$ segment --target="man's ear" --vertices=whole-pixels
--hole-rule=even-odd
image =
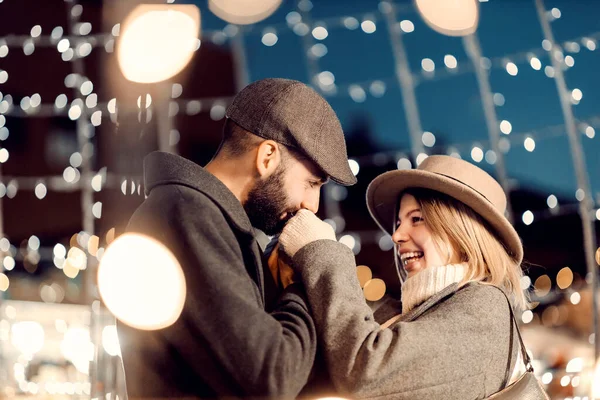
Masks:
[[[256,154],[256,169],[259,176],[264,177],[268,176],[275,171],[281,162],[282,158],[280,145],[276,142],[272,140],[265,140],[258,146]]]

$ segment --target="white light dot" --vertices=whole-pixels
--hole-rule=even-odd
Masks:
[[[580,293],[577,292],[573,292],[570,297],[570,302],[574,305],[575,305],[579,304],[581,300],[581,296]]]
[[[533,315],[532,311],[529,310],[525,310],[522,315],[522,319],[523,323],[527,324],[531,322],[533,319]]]
[[[2,44],[1,46],[0,44],[0,58],[3,58],[7,56],[9,52],[9,48],[6,44]]]
[[[585,193],[583,189],[580,188],[576,190],[575,196],[578,201],[583,201],[585,197]]]
[[[577,88],[573,90],[571,93],[571,97],[576,101],[580,101],[582,99],[583,95],[581,90]]]
[[[403,158],[405,157],[398,159],[397,166],[398,170],[407,170],[412,169],[412,165],[411,161],[407,158]]]
[[[41,35],[42,29],[40,25],[36,25],[31,29],[30,34],[33,37],[37,37]]]
[[[15,261],[13,257],[9,256],[5,256],[3,262],[3,266],[6,270],[10,270],[14,269],[15,265]]]
[[[565,48],[570,52],[575,53],[579,53],[580,51],[580,45],[576,42],[569,42],[565,44]]]
[[[356,242],[355,238],[351,235],[343,235],[339,240],[339,242],[347,246],[348,248],[353,249],[355,248]]]
[[[4,141],[8,139],[9,135],[9,131],[8,128],[4,127],[3,127],[1,128],[0,129],[0,141]]]
[[[525,225],[530,225],[534,220],[534,215],[529,209],[522,214],[522,220]]]
[[[600,220],[600,208],[597,210],[596,211],[595,215],[597,220]]]
[[[318,57],[319,58],[325,56],[328,52],[328,48],[322,43],[318,43],[311,46],[310,52],[314,57]]]
[[[584,44],[588,49],[588,50],[592,51],[596,50],[597,46],[595,41],[591,39],[586,39],[584,40]]]
[[[8,252],[10,249],[10,243],[8,239],[7,238],[3,238],[1,239],[0,240],[0,250],[4,252]]]
[[[83,6],[79,4],[75,4],[71,9],[71,15],[74,17],[80,17],[83,11]]]
[[[29,96],[26,96],[22,98],[20,102],[20,107],[25,111],[29,109],[31,104],[31,102]]]
[[[69,166],[63,171],[63,176],[64,180],[68,183],[71,183],[75,181],[77,174],[76,170],[73,167]]]
[[[494,165],[497,161],[497,154],[492,150],[487,150],[485,154],[485,159],[489,164]]]
[[[550,384],[553,378],[553,374],[551,372],[547,372],[542,375],[542,383],[546,384],[546,385]]]
[[[28,239],[28,247],[33,250],[39,250],[40,246],[40,240],[37,236],[33,235]]]
[[[422,135],[422,142],[425,146],[429,147],[433,147],[435,145],[436,139],[434,134],[428,131],[425,131]]]
[[[216,104],[211,107],[210,114],[210,116],[212,120],[216,121],[220,120],[225,117],[226,111],[226,109],[224,105],[220,104]]]
[[[511,133],[512,131],[512,125],[509,121],[505,120],[502,120],[500,124],[500,128],[501,132],[507,135]]]
[[[98,110],[92,114],[92,115],[90,119],[93,126],[98,126],[101,124],[102,118],[102,111]]]
[[[568,386],[570,382],[570,376],[566,375],[561,378],[560,383],[561,386],[564,387]]]
[[[476,146],[472,148],[471,153],[471,157],[474,161],[479,163],[480,162],[483,160],[484,156],[483,150],[479,147]]]
[[[57,96],[55,102],[55,107],[60,109],[65,107],[68,101],[67,97],[65,94],[61,94]]]
[[[343,23],[346,28],[350,30],[354,30],[358,28],[359,26],[359,22],[356,18],[352,17],[346,17],[345,19],[344,17]]]
[[[114,25],[111,30],[111,34],[116,37],[120,35],[120,24],[118,23]]]
[[[78,105],[74,105],[72,106],[71,106],[68,112],[68,115],[71,120],[75,120],[79,118],[81,115],[82,111],[80,106]]]
[[[35,108],[41,105],[41,96],[37,93],[36,93],[31,96],[30,103],[31,107]]]
[[[435,69],[435,64],[432,60],[428,58],[424,58],[421,63],[422,69],[427,72],[433,72]]]
[[[52,30],[51,34],[51,38],[56,40],[57,39],[61,38],[63,34],[63,29],[61,26],[57,26]]]
[[[512,62],[510,62],[506,64],[506,69],[509,75],[514,76],[516,76],[518,73],[518,67]]]
[[[326,28],[322,26],[317,26],[312,30],[312,34],[315,39],[319,40],[323,40],[328,37],[328,32]]]
[[[365,33],[370,34],[374,33],[376,30],[376,25],[373,21],[369,20],[366,20],[361,23],[361,28]]]
[[[323,71],[318,74],[318,80],[320,85],[326,86],[333,85],[335,82],[335,76],[329,71]]]
[[[553,17],[557,19],[561,17],[561,11],[557,8],[552,8],[551,11],[552,18]]]
[[[289,12],[286,16],[286,21],[289,25],[293,25],[298,23],[301,22],[301,14],[295,11],[291,11],[293,12]]]
[[[350,85],[348,90],[351,97],[355,102],[360,103],[364,102],[366,99],[366,94],[365,90],[361,87],[357,85]]]
[[[378,242],[378,244],[381,250],[386,251],[393,249],[394,245],[394,243],[391,237],[387,234],[383,234],[380,238]]]
[[[23,51],[26,56],[32,55],[35,50],[35,45],[31,39],[30,39],[26,41],[23,46]]]
[[[83,161],[82,155],[78,152],[74,152],[70,157],[70,165],[75,168],[80,167]]]
[[[187,103],[186,108],[186,113],[189,115],[193,115],[197,114],[201,111],[202,107],[202,103],[201,102],[196,100],[192,100]]]
[[[429,156],[427,154],[423,153],[419,153],[416,158],[416,162],[418,166],[419,165]]]
[[[448,55],[450,54],[444,56],[444,62],[447,68],[453,69],[457,67],[457,62],[456,58],[452,55]]]
[[[547,199],[547,203],[548,207],[553,209],[554,208],[558,205],[558,200],[556,196],[552,194],[550,195],[549,195]]]
[[[273,46],[277,43],[278,39],[278,37],[275,32],[270,31],[272,32],[268,32],[264,33],[261,40],[264,45],[269,47]]]
[[[295,25],[294,24],[293,30],[296,35],[301,36],[305,36],[309,31],[310,30],[307,24],[301,22]]]
[[[552,43],[549,40],[545,39],[542,42],[542,46],[544,50],[549,51],[550,51],[552,47]]]
[[[70,48],[70,43],[68,39],[64,38],[60,40],[57,45],[57,49],[60,53],[64,53],[68,49]]]
[[[100,219],[101,218],[102,210],[102,203],[100,202],[96,202],[92,207],[92,213],[93,215],[96,219]]]
[[[9,153],[7,149],[6,148],[2,148],[1,150],[0,148],[0,163],[4,163],[8,161],[9,157]]]
[[[87,56],[91,53],[92,49],[92,45],[89,42],[86,42],[78,44],[76,51],[78,55],[78,56],[82,58]]]
[[[88,81],[85,81],[81,84],[80,89],[81,93],[85,96],[89,95],[93,90],[93,84],[91,81],[87,80]]]
[[[542,65],[540,60],[536,57],[531,57],[530,62],[531,67],[535,70],[540,70]]]
[[[585,133],[588,138],[593,139],[595,136],[595,129],[591,126],[587,126],[585,130]]]
[[[5,83],[8,79],[8,72],[4,70],[0,70],[0,84],[1,84]]]
[[[386,91],[386,84],[382,81],[377,80],[372,82],[369,88],[370,93],[375,97],[381,98],[385,93]]]
[[[535,140],[531,137],[527,137],[524,141],[524,146],[527,151],[532,152],[534,151],[536,144],[535,145]]]
[[[520,286],[521,290],[526,290],[530,287],[532,282],[530,277],[527,275],[525,275],[521,277],[520,282]]]
[[[113,114],[116,112],[116,98],[110,99],[107,105],[107,108],[110,113]]]
[[[357,176],[360,170],[360,166],[358,162],[356,160],[350,159],[349,158],[348,162],[351,170],[354,176]]]
[[[39,183],[35,188],[35,194],[38,199],[42,199],[46,196],[47,192],[47,188],[46,187],[43,183]]]
[[[555,76],[554,68],[551,66],[546,66],[544,69],[544,71],[547,77],[552,78]]]
[[[59,243],[55,245],[53,251],[54,256],[58,258],[65,258],[67,253],[65,246]]]
[[[565,57],[564,61],[567,66],[572,67],[573,67],[575,62],[573,57],[569,55]]]
[[[505,103],[505,97],[500,93],[494,93],[493,97],[493,101],[496,106],[503,106]]]
[[[408,20],[404,20],[400,22],[400,27],[402,31],[406,33],[410,33],[414,31],[414,25],[412,21]]]
[[[91,32],[92,28],[92,27],[91,23],[87,22],[83,22],[85,23],[80,23],[78,27],[79,35],[80,35],[84,36],[89,34]]]

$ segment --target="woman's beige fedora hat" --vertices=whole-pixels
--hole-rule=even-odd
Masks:
[[[507,202],[505,194],[498,182],[487,173],[478,167],[466,161],[449,156],[436,155],[427,157],[417,169],[389,171],[375,178],[369,185],[367,192],[367,204],[370,214],[382,230],[393,235],[397,206],[400,194],[408,188],[425,188],[443,193],[467,205],[488,222],[501,239],[510,255],[520,264],[523,258],[523,249],[521,241],[517,233],[505,216]]]

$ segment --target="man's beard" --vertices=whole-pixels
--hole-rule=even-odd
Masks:
[[[268,235],[274,235],[280,233],[283,229],[289,218],[293,217],[291,212],[287,218],[281,221],[280,216],[289,210],[288,203],[288,198],[284,189],[284,183],[285,167],[279,166],[277,170],[270,176],[265,179],[258,180],[254,187],[249,192],[244,208],[253,226],[261,230]]]

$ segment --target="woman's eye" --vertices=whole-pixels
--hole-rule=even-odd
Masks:
[[[419,216],[413,216],[412,219],[413,224],[423,221],[423,218]]]

